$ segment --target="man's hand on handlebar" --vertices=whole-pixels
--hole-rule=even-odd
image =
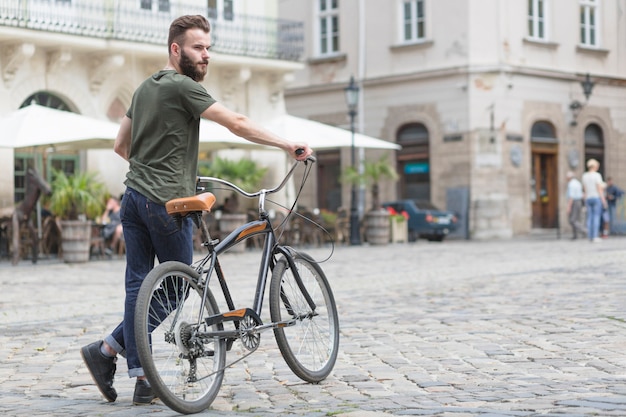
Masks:
[[[308,147],[308,145],[299,143],[294,143],[291,150],[290,150],[289,154],[297,160],[302,161],[306,160],[309,156],[311,156],[313,152],[311,148]]]

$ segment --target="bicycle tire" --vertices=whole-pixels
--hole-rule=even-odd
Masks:
[[[274,328],[275,337],[282,356],[291,370],[304,381],[315,383],[325,379],[333,369],[338,354],[339,344],[339,319],[333,294],[327,279],[322,269],[312,258],[302,253],[295,253],[293,259],[304,285],[316,305],[316,310],[312,312],[290,269],[286,258],[282,257],[275,266],[270,285],[270,315],[272,322],[283,322],[298,317],[295,322],[283,327]]]
[[[226,352],[226,345],[224,339],[193,340],[193,329],[198,320],[203,291],[197,284],[199,277],[198,272],[191,267],[181,262],[170,261],[158,265],[146,276],[138,295],[135,313],[135,335],[139,357],[146,376],[159,399],[173,410],[183,414],[197,413],[207,409],[216,397],[223,381]],[[218,314],[217,304],[210,290],[205,305],[206,315]],[[190,380],[192,356],[196,356],[196,380]],[[224,326],[220,323],[212,326],[212,330],[222,330]],[[207,326],[202,324],[202,330],[206,330]]]

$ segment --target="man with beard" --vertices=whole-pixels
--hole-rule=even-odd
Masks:
[[[162,262],[173,260],[191,264],[193,255],[191,218],[184,219],[181,226],[166,212],[164,204],[171,199],[194,195],[196,183],[200,117],[214,121],[226,127],[234,133],[253,142],[280,148],[296,159],[303,160],[313,152],[306,144],[290,142],[262,128],[244,116],[228,109],[214,100],[200,83],[207,73],[211,43],[209,23],[202,15],[180,17],[171,23],[168,40],[169,59],[166,67],[145,80],[134,93],[130,107],[122,121],[114,147],[115,152],[129,162],[129,171],[125,180],[126,190],[123,197],[120,211],[126,248],[125,307],[123,320],[105,339],[82,347],[81,354],[100,392],[110,402],[117,400],[117,393],[113,385],[117,353],[127,358],[129,377],[136,377],[133,403],[138,405],[151,403],[155,397],[139,361],[134,334],[134,314],[137,295],[144,278],[154,266],[155,255]],[[304,149],[303,153],[296,155],[296,149]]]

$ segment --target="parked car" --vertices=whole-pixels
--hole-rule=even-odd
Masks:
[[[383,207],[391,211],[399,214],[406,213],[408,216],[408,225],[409,241],[415,241],[419,238],[423,238],[428,240],[441,242],[451,232],[457,229],[457,217],[454,212],[437,209],[431,202],[423,200],[415,200],[407,199],[383,203]]]

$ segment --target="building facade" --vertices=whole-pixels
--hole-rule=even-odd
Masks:
[[[208,17],[212,25],[212,45],[209,72],[204,82],[208,92],[228,107],[261,121],[285,113],[283,90],[293,71],[301,69],[303,34],[301,23],[277,19],[277,0],[63,0],[27,0],[0,3],[0,117],[32,103],[74,112],[99,119],[119,121],[129,107],[134,90],[147,77],[167,64],[167,38],[170,22],[182,14],[201,14]],[[0,149],[0,207],[10,206],[24,197],[25,174],[28,167],[35,167],[46,172],[49,177],[53,168],[71,173],[77,170],[96,171],[112,195],[120,195],[128,164],[112,152],[112,142],[109,150],[68,150],[60,152],[50,145],[39,149]],[[230,151],[253,158],[265,165],[274,167],[283,153],[269,153],[265,151]],[[275,184],[281,173],[272,168],[276,176],[267,178],[268,184]]]
[[[537,229],[569,230],[565,206],[566,173],[571,169],[580,179],[587,159],[593,157],[601,162],[601,174],[626,187],[626,0],[391,0],[384,3],[376,0],[280,0],[279,17],[304,22],[306,65],[286,91],[287,112],[346,128],[348,122],[344,91],[353,75],[361,89],[356,129],[363,133],[401,144],[404,148],[391,155],[401,179],[382,187],[382,199],[409,198],[431,199],[436,205],[459,211],[471,238],[503,238],[530,233]],[[350,163],[349,149],[319,153],[317,206],[331,210],[348,203],[350,188],[336,180],[341,169]],[[377,152],[360,150],[361,159],[378,158]]]

